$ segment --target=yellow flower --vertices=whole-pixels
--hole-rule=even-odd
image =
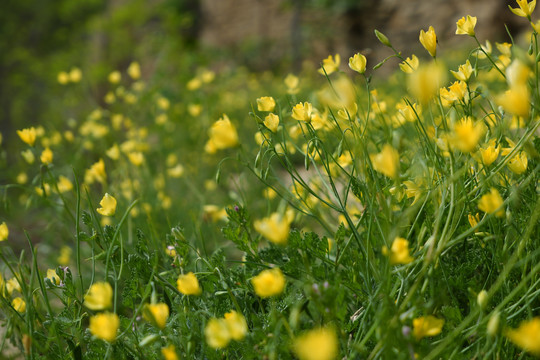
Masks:
[[[69,74],[67,73],[68,72],[62,71],[58,73],[57,78],[58,83],[59,83],[63,85],[67,84],[69,81]]]
[[[349,58],[349,62],[348,64],[351,69],[361,74],[365,73],[367,61],[365,56],[359,53],[356,54]]]
[[[478,205],[478,209],[486,213],[494,214],[498,217],[504,217],[504,209],[501,208],[503,204],[503,200],[500,194],[495,188],[491,188],[489,194],[484,194],[480,199]]]
[[[434,29],[431,25],[426,33],[424,30],[421,30],[419,37],[419,39],[421,43],[424,47],[430,54],[432,57],[436,57],[437,37]]]
[[[92,310],[97,310],[97,311],[106,309],[112,307],[113,290],[111,286],[108,282],[99,282],[92,284],[87,293],[84,297],[84,305],[88,308]]]
[[[21,140],[25,143],[31,146],[33,146],[35,142],[37,134],[36,129],[33,127],[29,127],[31,128],[26,128],[21,130],[17,130],[17,133]]]
[[[473,69],[468,59],[465,64],[460,65],[457,72],[451,70],[451,72],[457,80],[463,81],[466,82],[470,77],[473,71]]]
[[[238,341],[243,339],[247,333],[248,329],[247,323],[243,315],[236,312],[236,311],[232,310],[224,315],[225,322],[228,328],[229,334],[232,339]]]
[[[412,73],[417,69],[419,65],[419,61],[417,57],[413,54],[409,59],[409,57],[404,61],[399,64],[400,70],[406,73]]]
[[[143,313],[143,318],[147,321],[153,323],[160,328],[163,329],[169,316],[169,309],[166,303],[158,303],[156,304],[147,304]]]
[[[258,220],[254,221],[254,229],[270,241],[275,244],[282,245],[286,245],[289,236],[291,219],[290,220],[287,216],[283,216],[276,212],[274,212],[268,217],[263,218],[262,220]]]
[[[499,154],[500,150],[500,146],[496,146],[496,139],[491,139],[488,144],[483,147],[482,146],[479,150],[481,157],[482,163],[487,166],[491,165],[497,158]]]
[[[61,193],[67,192],[72,190],[73,189],[73,185],[71,181],[66,177],[62,175],[60,175],[57,183],[58,189],[60,192]]]
[[[468,220],[471,227],[475,227],[478,223],[480,220],[480,215],[477,213],[476,215],[468,214]]]
[[[320,74],[325,75],[329,75],[334,72],[339,70],[340,60],[340,55],[336,54],[333,59],[331,55],[330,55],[325,59],[323,60],[323,64],[321,68],[318,70]]]
[[[105,164],[102,158],[99,161],[93,164],[90,168],[86,170],[84,178],[85,183],[90,184],[95,183],[93,182],[97,181],[101,183],[104,184],[107,178],[106,172],[105,169]]]
[[[472,17],[468,14],[467,17],[463,17],[459,20],[457,22],[457,27],[456,34],[466,34],[470,36],[474,36],[476,34],[475,33],[474,29],[477,22],[477,18],[476,17]]]
[[[441,333],[445,320],[443,319],[439,319],[433,316],[429,315],[425,317],[424,316],[414,319],[413,320],[413,334],[417,341],[425,337],[435,336]]]
[[[116,210],[117,202],[115,198],[107,193],[106,193],[100,202],[100,208],[96,209],[96,211],[100,214],[104,216],[112,216],[115,214]]]
[[[89,329],[92,334],[93,335],[98,338],[104,340],[108,342],[113,342],[116,338],[117,331],[120,324],[120,320],[117,314],[111,313],[101,313],[91,317],[90,320]]]
[[[179,358],[176,352],[174,345],[171,344],[166,347],[161,348],[161,353],[165,360],[179,360]]]
[[[312,104],[308,102],[304,102],[303,104],[299,103],[294,106],[292,110],[292,118],[301,121],[311,122],[311,119],[313,109]]]
[[[467,118],[463,118],[454,125],[454,132],[451,141],[452,145],[456,146],[459,150],[463,152],[468,153],[474,150],[477,146],[478,142],[483,135],[485,131],[485,127],[482,121],[475,124],[470,117],[465,117]]]
[[[6,241],[9,235],[9,230],[6,223],[4,222],[3,221],[0,225],[0,241]]]
[[[223,348],[227,346],[231,339],[231,335],[226,321],[225,319],[221,319],[211,318],[206,325],[205,330],[205,335],[206,341],[211,348],[218,349]]]
[[[295,340],[293,345],[294,351],[300,360],[329,360],[336,359],[338,355],[338,340],[334,330],[329,328],[316,328],[318,329],[313,329],[300,336]]]
[[[490,40],[486,40],[486,44],[485,45],[481,45],[474,53],[475,56],[479,59],[484,59],[486,58],[486,54],[491,54],[492,50],[492,46],[491,42],[488,41]]]
[[[530,109],[530,101],[529,103],[530,94],[529,90],[526,84],[520,84],[513,86],[502,95],[496,96],[496,103],[504,108],[504,110],[514,115],[519,116],[528,117]]]
[[[186,88],[191,91],[193,91],[199,89],[202,85],[202,80],[197,77],[196,77],[192,79],[186,84]]]
[[[264,270],[250,280],[257,295],[263,298],[271,297],[278,295],[282,293],[285,287],[286,282],[285,278],[283,274],[279,268],[272,268],[274,269]]]
[[[133,79],[135,80],[139,79],[141,75],[141,71],[140,66],[138,62],[132,62],[129,66],[127,70],[128,75]]]
[[[268,129],[274,133],[276,133],[279,125],[279,116],[275,115],[277,114],[270,113],[265,117],[264,124]]]
[[[403,183],[407,188],[405,191],[407,198],[415,197],[414,198],[414,200],[411,205],[414,205],[421,197],[423,193],[423,191],[422,186],[424,182],[420,179],[421,180],[416,180],[416,183],[412,181],[404,181]]]
[[[370,155],[370,159],[372,163],[373,169],[379,172],[388,177],[393,179],[397,177],[399,173],[399,155],[397,151],[390,145],[386,143],[380,153]]]
[[[129,160],[133,165],[137,166],[141,166],[144,162],[145,158],[143,153],[139,151],[134,151],[136,152],[129,152],[127,155]]]
[[[292,74],[288,74],[284,80],[284,82],[287,88],[287,93],[292,95],[298,93],[299,89],[298,88],[299,82],[299,78]]]
[[[238,135],[234,126],[226,115],[224,113],[223,117],[216,121],[211,127],[208,133],[210,138],[208,143],[217,150],[220,150],[233,147],[238,144]]]
[[[72,251],[72,249],[68,246],[62,246],[60,250],[60,254],[57,259],[58,264],[64,266],[65,266],[69,265],[71,257]]]
[[[529,4],[527,0],[516,0],[516,1],[519,6],[519,8],[513,8],[508,5],[509,9],[515,14],[518,16],[527,18],[530,20],[531,15],[535,8],[536,4],[536,0],[531,1]]]
[[[170,106],[170,101],[166,98],[162,96],[161,96],[157,98],[156,102],[158,107],[162,110],[168,110]]]
[[[11,303],[12,307],[18,312],[20,313],[24,313],[26,310],[26,303],[21,297],[17,297],[13,299]]]
[[[259,111],[263,111],[270,112],[274,110],[276,104],[275,101],[273,97],[267,97],[262,97],[257,99],[257,106]]]
[[[183,165],[179,164],[178,163],[175,167],[167,169],[167,174],[169,177],[176,178],[180,178],[184,173],[184,169]]]
[[[43,164],[48,164],[52,163],[53,159],[53,152],[47,146],[42,152],[40,156],[40,159]]]
[[[408,86],[413,96],[419,100],[421,104],[427,103],[437,92],[445,80],[445,71],[441,65],[434,62],[430,64],[421,66],[407,77]]]
[[[400,237],[396,237],[393,242],[389,253],[387,246],[384,246],[382,250],[383,254],[389,256],[391,265],[402,264],[407,264],[415,260],[410,256],[409,251],[409,242],[405,239]]]
[[[121,80],[121,73],[118,71],[112,71],[108,76],[108,81],[113,84],[118,84]]]
[[[79,68],[75,67],[71,69],[69,73],[69,80],[74,83],[79,83],[82,78],[82,72]]]
[[[511,329],[506,332],[506,336],[515,344],[519,347],[535,355],[540,356],[540,317],[536,317],[528,321],[523,321],[517,329]]]
[[[21,293],[21,286],[19,282],[16,277],[14,277],[6,281],[6,289],[9,295],[10,295],[15,291]]]
[[[513,172],[519,175],[520,174],[524,173],[527,169],[528,163],[528,158],[526,153],[522,151],[516,155],[508,162],[507,167]]]
[[[202,291],[197,278],[193,272],[189,272],[186,274],[182,274],[178,276],[177,283],[177,287],[179,291],[183,294],[188,295],[200,295]]]
[[[59,285],[61,281],[60,277],[57,275],[55,270],[53,269],[48,269],[46,278],[50,280],[51,283],[55,285]]]

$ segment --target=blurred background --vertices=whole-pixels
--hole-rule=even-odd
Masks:
[[[118,68],[125,68],[133,59],[141,62],[143,78],[171,78],[203,66],[216,70],[229,66],[241,65],[254,72],[269,70],[280,73],[298,72],[306,60],[317,65],[329,54],[339,53],[344,60],[342,66],[346,68],[346,59],[360,50],[368,56],[368,62],[372,64],[392,53],[380,46],[373,34],[374,29],[384,32],[406,57],[414,52],[424,55],[418,42],[419,30],[434,25],[442,51],[463,42],[463,38],[454,36],[456,20],[468,14],[478,17],[478,39],[508,41],[503,23],[514,33],[527,23],[509,13],[506,0],[434,0],[430,1],[408,0],[57,0],[53,1],[3,0],[0,9],[0,131],[5,134],[13,133],[20,124],[36,124],[59,114],[51,108],[51,99],[60,95],[54,91],[58,72],[75,66],[81,68],[86,78],[103,79],[103,83],[92,81],[89,95],[99,104],[103,98],[107,74]]]

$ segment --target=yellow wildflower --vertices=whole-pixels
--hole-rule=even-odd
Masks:
[[[108,81],[112,84],[118,84],[121,80],[121,73],[118,71],[112,71],[108,76]]]
[[[474,36],[476,34],[475,33],[474,29],[477,22],[477,18],[476,17],[472,17],[468,14],[467,17],[463,17],[459,20],[457,22],[457,27],[456,34],[465,34],[470,36]]]
[[[25,143],[31,146],[33,146],[35,142],[37,134],[36,129],[33,127],[29,127],[31,128],[26,128],[21,130],[17,130],[17,133],[21,140]]]
[[[529,90],[526,84],[513,86],[502,95],[496,96],[496,103],[504,108],[508,112],[514,115],[526,117],[529,115],[530,107],[530,101],[529,103],[530,94]]]
[[[57,183],[58,189],[60,192],[61,193],[67,192],[72,190],[73,189],[73,185],[71,181],[66,177],[62,175],[60,175]]]
[[[323,60],[323,64],[321,68],[319,69],[319,73],[323,75],[325,74],[329,75],[334,72],[339,70],[340,60],[340,55],[336,54],[333,58],[330,54],[326,59]]]
[[[248,329],[247,323],[243,315],[233,310],[224,315],[225,322],[228,328],[229,333],[231,338],[238,341],[243,339],[247,333]]]
[[[468,220],[471,227],[475,227],[478,223],[480,220],[480,216],[477,212],[475,215],[469,214],[468,215]]]
[[[300,360],[329,360],[336,359],[338,355],[338,340],[335,331],[329,328],[316,328],[318,329],[313,329],[298,337],[294,342],[293,349]]]
[[[536,4],[536,0],[531,1],[530,3],[526,0],[516,0],[517,4],[518,4],[519,8],[512,8],[509,4],[508,6],[511,11],[516,15],[521,17],[525,17],[529,19],[530,20],[532,12],[534,11]]]
[[[294,106],[292,110],[292,118],[296,120],[310,122],[311,120],[312,113],[313,109],[312,104],[308,102],[304,102],[303,104],[299,103]]]
[[[431,25],[426,33],[424,30],[421,30],[419,37],[419,39],[421,43],[424,47],[430,54],[432,57],[436,57],[437,37],[434,29]]]
[[[407,188],[405,191],[407,198],[415,197],[414,198],[414,200],[411,205],[414,205],[421,197],[423,193],[422,184],[423,186],[423,180],[420,179],[415,182],[411,181],[404,181],[403,183]]]
[[[90,168],[86,170],[84,179],[85,183],[90,184],[91,184],[96,181],[100,182],[100,183],[104,184],[107,178],[106,172],[105,169],[105,164],[102,158],[99,161],[93,164]]]
[[[526,153],[522,151],[516,155],[508,162],[507,167],[513,172],[518,175],[523,173],[527,170],[528,162],[528,158]]]
[[[419,65],[419,61],[417,57],[413,54],[410,58],[408,57],[407,56],[406,60],[400,63],[399,66],[401,70],[402,71],[409,74],[413,72],[417,69]]]
[[[494,214],[498,217],[504,217],[504,209],[501,208],[503,204],[503,200],[500,194],[495,188],[491,188],[489,194],[484,194],[480,199],[478,205],[478,209],[486,213]]]
[[[373,169],[392,179],[396,178],[399,174],[399,155],[397,151],[390,145],[386,143],[380,153],[370,155],[370,159],[372,163]]]
[[[58,73],[57,78],[58,83],[59,83],[63,85],[67,84],[69,81],[69,74],[67,73],[68,72],[62,71]]]
[[[72,249],[68,246],[62,246],[60,249],[60,254],[57,259],[58,264],[64,266],[65,266],[69,265],[71,257],[72,251]]]
[[[0,241],[6,241],[9,235],[9,230],[6,223],[4,222],[3,221],[0,225]]]
[[[359,53],[356,54],[349,58],[349,62],[348,64],[349,66],[352,70],[362,74],[366,71],[366,67],[367,61],[365,56]]]
[[[184,173],[184,169],[183,165],[179,164],[178,163],[175,167],[167,169],[167,174],[169,177],[176,178],[180,178]]]
[[[429,315],[424,317],[424,316],[414,319],[413,320],[413,334],[417,341],[424,337],[428,337],[435,336],[441,333],[445,320],[443,319],[439,319],[433,316]]]
[[[104,340],[108,342],[113,342],[116,338],[117,331],[120,324],[120,320],[117,314],[111,313],[101,313],[91,317],[90,320],[89,329],[92,334],[93,335],[98,338]]]
[[[258,220],[254,221],[254,229],[258,232],[271,242],[275,244],[282,245],[286,244],[289,236],[291,219],[287,218],[287,216],[283,216],[276,212],[274,212],[268,217],[263,218],[262,220]]]
[[[506,332],[506,336],[515,344],[519,347],[535,355],[540,356],[540,317],[536,317],[532,319],[527,321],[523,321],[517,329],[511,329]]]
[[[165,111],[169,109],[170,105],[170,100],[162,96],[159,96],[156,101],[157,105],[160,109]]]
[[[292,95],[298,93],[299,89],[298,87],[299,83],[299,78],[292,74],[288,74],[284,80],[284,82],[287,88],[287,93]]]
[[[193,272],[189,272],[186,274],[182,274],[178,276],[177,283],[177,287],[180,292],[185,295],[200,295],[202,291],[197,278]]]
[[[256,100],[258,109],[260,111],[270,112],[274,110],[276,104],[274,99],[275,98],[266,96],[267,97],[261,97]]]
[[[457,72],[451,70],[451,72],[457,80],[464,81],[464,82],[468,81],[468,80],[473,72],[473,69],[468,59],[465,64],[460,65]]]
[[[270,113],[265,117],[264,124],[268,129],[274,133],[276,133],[279,125],[279,116],[275,115],[277,114]]]
[[[205,83],[209,83],[213,81],[216,75],[213,71],[205,69],[200,75],[200,79]]]
[[[21,313],[25,313],[26,309],[26,303],[21,297],[17,297],[13,299],[11,303],[12,307],[18,312]]]
[[[100,214],[104,216],[112,216],[115,214],[116,210],[117,202],[115,198],[107,193],[106,193],[100,202],[100,208],[96,209],[96,211]]]
[[[59,285],[61,281],[60,277],[57,275],[55,270],[53,269],[48,269],[46,279],[49,279],[51,283],[55,285]]]
[[[171,344],[166,347],[161,348],[161,353],[165,360],[179,360],[179,358],[176,352],[175,346]]]
[[[490,43],[487,39],[485,45],[481,45],[474,53],[475,56],[479,59],[484,59],[486,58],[486,54],[491,54],[492,50],[492,46],[491,41]]]
[[[128,75],[134,80],[136,80],[140,78],[141,76],[141,71],[140,66],[138,62],[132,62],[129,66],[127,70]]]
[[[54,155],[50,148],[46,147],[42,152],[40,156],[40,159],[43,164],[48,164],[52,163]]]
[[[78,83],[82,78],[82,72],[79,68],[75,67],[71,69],[69,73],[69,80],[74,83]]]
[[[210,138],[208,142],[211,146],[217,150],[220,150],[236,146],[238,143],[238,135],[236,129],[227,116],[224,113],[223,117],[216,121],[211,127],[208,133]]]
[[[212,318],[207,322],[205,329],[205,335],[206,341],[211,348],[218,349],[223,348],[227,346],[231,339],[231,335],[227,323],[225,319],[220,319]]]
[[[88,308],[92,310],[104,310],[112,306],[113,290],[111,286],[108,282],[95,282],[89,289],[87,293],[84,297],[84,305]]]
[[[479,149],[480,154],[482,163],[487,166],[491,165],[497,158],[499,154],[500,150],[500,146],[496,146],[496,139],[491,139],[487,145],[485,145]]]
[[[427,103],[437,92],[445,80],[445,72],[440,64],[432,62],[431,64],[421,66],[408,77],[407,80],[408,86],[413,96],[419,100],[421,104]]]
[[[10,295],[15,291],[21,293],[22,289],[21,290],[21,286],[17,278],[15,277],[14,277],[6,281],[6,289],[8,294]]]
[[[186,84],[186,88],[191,91],[193,91],[199,89],[202,85],[202,80],[197,77],[196,77],[192,79]]]
[[[393,242],[389,252],[388,249],[385,245],[382,249],[383,254],[389,257],[390,263],[391,265],[402,264],[407,264],[415,260],[410,256],[409,251],[409,242],[405,239],[400,237],[396,237]]]
[[[278,295],[282,293],[285,287],[286,282],[285,278],[283,274],[279,268],[274,268],[272,269],[264,270],[250,280],[257,295],[263,298],[271,297]]]
[[[456,146],[460,151],[467,153],[473,151],[476,147],[478,142],[484,133],[485,129],[483,122],[474,123],[470,117],[465,117],[467,118],[463,118],[454,125],[454,131],[453,136],[451,141],[452,145]]]
[[[202,105],[200,104],[188,104],[188,108],[187,106],[188,112],[189,114],[194,117],[198,117],[201,113],[203,109]]]
[[[147,304],[143,313],[143,318],[147,321],[153,323],[158,327],[162,329],[165,327],[167,320],[169,316],[169,309],[166,303],[158,303],[156,304]]]
[[[138,151],[133,151],[135,152],[129,152],[127,155],[128,158],[131,163],[136,166],[140,166],[144,163],[145,159],[144,155],[142,152]]]

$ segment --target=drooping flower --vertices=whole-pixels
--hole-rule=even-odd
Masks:
[[[536,4],[536,0],[534,0],[530,2],[527,1],[529,0],[516,0],[517,4],[518,4],[519,8],[512,8],[509,4],[508,6],[511,11],[516,15],[521,17],[525,17],[529,19],[530,20],[532,12],[534,11]]]
[[[291,219],[284,215],[282,215],[276,212],[270,215],[270,216],[254,222],[254,229],[258,232],[271,242],[275,244],[282,245],[286,245],[289,235],[290,229]]]
[[[540,317],[536,317],[532,319],[527,321],[523,321],[517,329],[511,329],[507,331],[505,335],[516,345],[521,348],[535,355],[540,355]]]
[[[351,69],[361,74],[365,73],[367,61],[365,56],[359,53],[356,54],[349,58],[349,62],[348,64]]]
[[[105,193],[105,194],[100,202],[100,208],[96,209],[96,211],[100,214],[104,216],[112,216],[115,214],[116,210],[117,202],[115,198],[107,193]]]
[[[9,235],[9,230],[6,223],[4,222],[3,221],[0,225],[0,241],[6,241]]]
[[[292,110],[292,118],[301,121],[311,122],[311,119],[313,109],[312,104],[308,102],[304,102],[303,104],[299,103],[294,106]]]
[[[98,311],[107,309],[112,306],[113,290],[111,286],[108,282],[99,282],[92,284],[87,293],[84,297],[84,305],[89,309]]]
[[[319,69],[319,73],[323,75],[329,75],[334,72],[338,70],[339,70],[340,60],[340,55],[336,54],[333,58],[330,54],[327,58],[323,60],[323,64],[321,68]]]
[[[370,155],[370,159],[373,166],[373,169],[392,179],[396,178],[399,173],[399,155],[397,151],[390,145],[386,143],[380,153]]]
[[[432,57],[436,57],[437,37],[434,29],[431,25],[426,33],[424,30],[421,30],[419,37],[419,39],[424,48],[429,52]]]
[[[261,97],[256,100],[258,109],[259,111],[263,111],[270,112],[274,110],[276,104],[274,99],[275,98],[266,96],[267,97]]]
[[[478,209],[486,213],[493,214],[498,217],[504,217],[504,209],[501,208],[503,204],[503,200],[500,194],[495,188],[491,188],[489,193],[482,196],[479,201],[478,205]]]
[[[300,336],[294,341],[293,349],[300,360],[332,360],[337,358],[338,354],[338,340],[334,329],[328,328],[317,328],[311,330]]]
[[[246,320],[243,315],[233,310],[223,315],[231,338],[234,340],[238,341],[243,339],[247,333],[248,329]]]
[[[268,129],[274,133],[276,133],[279,125],[279,116],[275,115],[277,114],[270,113],[265,117],[264,124]]]
[[[215,349],[225,348],[229,343],[231,339],[231,336],[226,320],[224,319],[211,318],[206,325],[204,333],[205,333],[206,342],[207,342],[209,346]]]
[[[89,331],[96,337],[100,339],[104,340],[108,342],[113,342],[116,338],[117,331],[120,325],[120,321],[119,316],[114,313],[100,313],[90,318]]]
[[[444,319],[439,319],[433,316],[429,315],[424,317],[424,316],[414,319],[413,320],[413,334],[417,341],[424,337],[428,337],[435,336],[441,333],[443,325],[444,325],[445,321]]]
[[[161,329],[163,329],[169,316],[169,308],[167,304],[163,303],[158,303],[154,304],[147,304],[143,313],[143,317],[145,320],[154,324]]]
[[[263,298],[271,297],[278,295],[282,293],[285,287],[286,282],[285,278],[283,274],[279,268],[274,268],[272,269],[264,270],[250,280],[257,295]]]
[[[474,36],[475,35],[475,31],[474,29],[477,22],[477,18],[476,17],[472,17],[468,14],[467,17],[463,17],[459,20],[458,20],[456,24],[457,24],[456,34],[465,34],[470,36]]]
[[[17,130],[18,135],[22,141],[30,146],[34,145],[36,139],[37,133],[36,129],[33,127],[29,127],[31,128],[26,128],[21,130]]]
[[[400,237],[396,237],[393,242],[390,251],[388,249],[385,245],[382,250],[384,255],[389,256],[390,264],[392,265],[403,264],[407,264],[415,260],[410,256],[409,251],[409,242],[405,239]]]
[[[180,292],[185,295],[200,295],[202,291],[197,278],[193,272],[189,272],[186,274],[182,274],[178,276],[177,283],[177,287]]]

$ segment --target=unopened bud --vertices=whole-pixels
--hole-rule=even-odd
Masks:
[[[490,336],[496,336],[497,333],[499,328],[500,319],[500,315],[498,311],[495,311],[491,316],[488,322],[487,327],[487,334]]]
[[[382,33],[375,29],[374,31],[376,36],[380,42],[384,45],[388,47],[392,47],[392,46],[388,38],[383,34]]]
[[[479,292],[477,296],[477,302],[481,309],[484,309],[486,306],[489,299],[488,298],[488,294],[486,290],[483,290]]]

